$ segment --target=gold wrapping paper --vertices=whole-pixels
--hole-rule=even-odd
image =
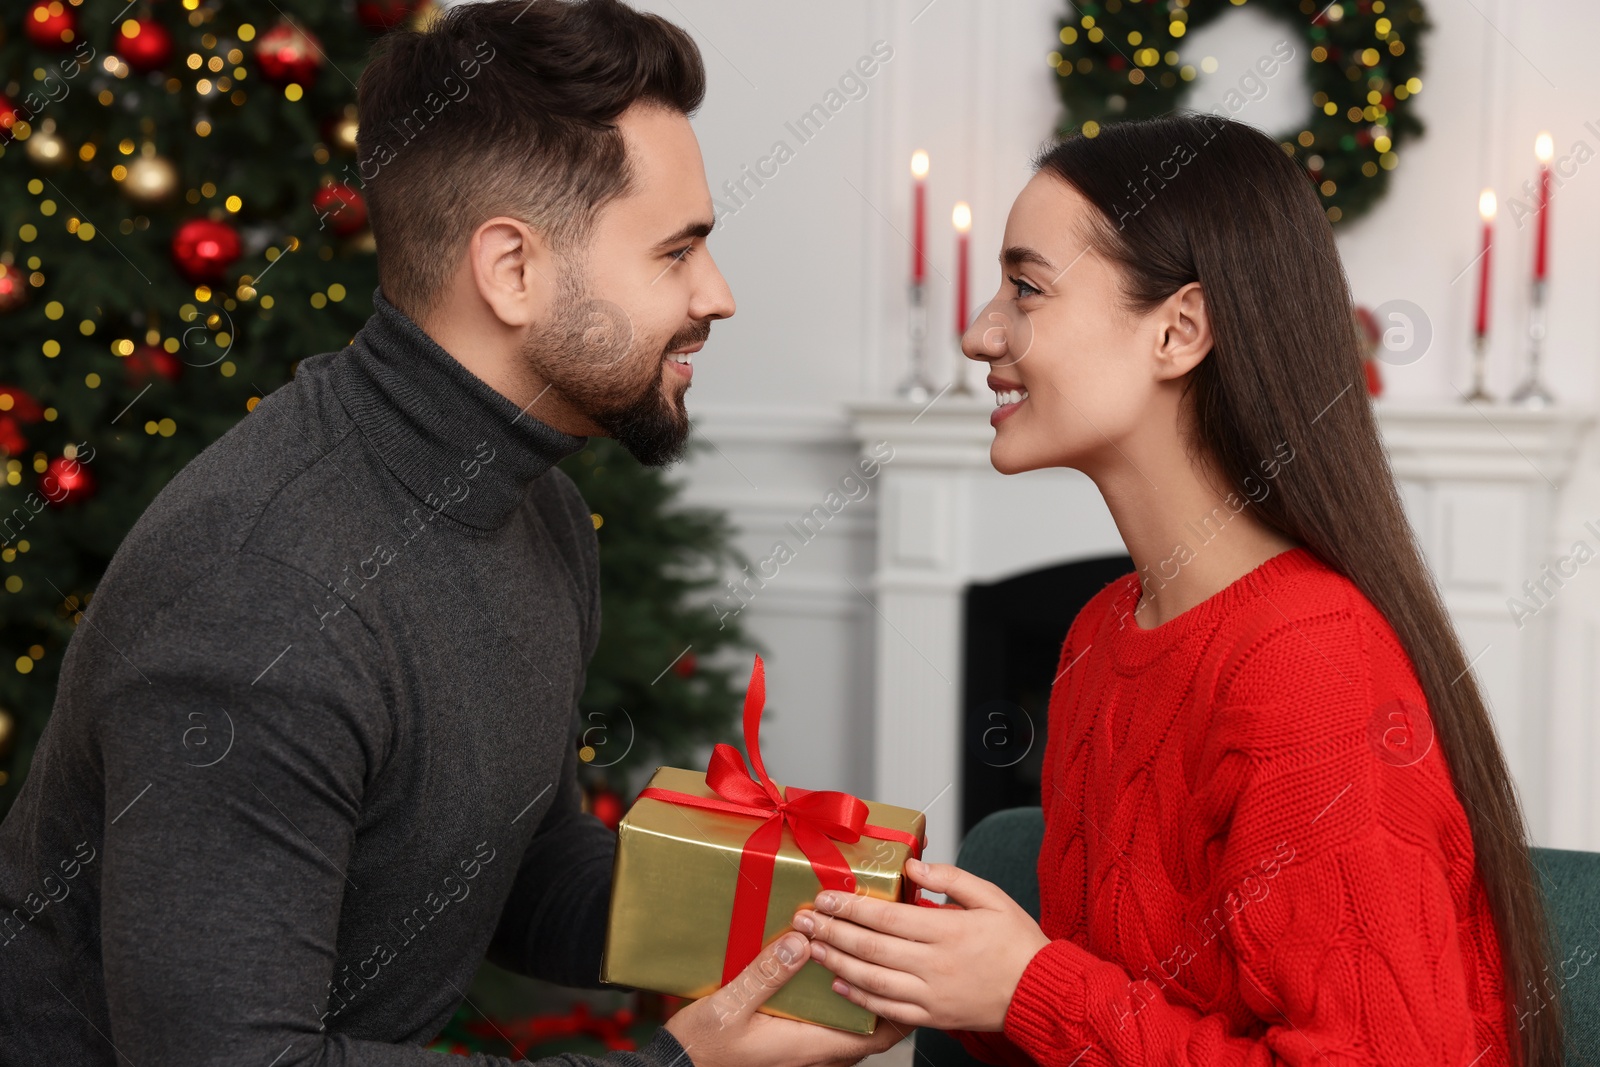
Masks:
[[[607,939],[601,977],[606,982],[695,999],[720,987],[742,847],[760,820],[643,798],[637,801],[618,827]],[[812,960],[758,1010],[861,1034],[872,1033],[878,1017],[832,991],[833,974]],[[767,945],[790,929],[794,911],[812,901],[821,887],[809,863],[786,828],[776,859],[763,943]],[[911,850],[904,844],[863,837],[856,843],[835,842],[857,879],[858,892],[889,900],[906,899],[911,889],[901,872]],[[925,816],[911,809],[867,801],[869,823],[909,833],[924,841]],[[648,786],[713,798],[702,772],[662,766],[654,774]]]

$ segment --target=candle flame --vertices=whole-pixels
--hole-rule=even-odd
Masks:
[[[929,156],[925,150],[918,149],[912,153],[910,165],[913,177],[920,180],[926,177],[929,171]]]
[[[970,207],[965,201],[955,203],[952,215],[952,221],[956,230],[963,234],[969,232],[972,222],[972,215]]]
[[[1542,163],[1548,164],[1553,156],[1553,140],[1551,134],[1547,131],[1539,133],[1536,138],[1535,149],[1536,158]]]
[[[1493,189],[1485,188],[1480,195],[1479,204],[1480,215],[1485,222],[1491,221],[1495,216],[1497,209],[1497,200]]]

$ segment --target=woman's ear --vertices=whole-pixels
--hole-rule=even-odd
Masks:
[[[542,235],[520,220],[507,217],[495,217],[481,224],[470,239],[468,255],[473,279],[482,298],[502,322],[510,326],[526,326],[542,318],[555,294],[548,280],[553,272],[552,253]]]
[[[1197,281],[1183,286],[1165,300],[1156,314],[1157,346],[1155,353],[1158,380],[1172,380],[1184,377],[1210,352],[1213,339],[1203,291]]]

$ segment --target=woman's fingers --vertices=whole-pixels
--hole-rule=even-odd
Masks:
[[[809,934],[813,940],[838,949],[858,959],[899,971],[917,972],[928,963],[930,949],[927,944],[881,933],[835,916],[830,916],[807,909],[796,914],[794,924],[796,928]]]
[[[899,938],[915,941],[931,941],[936,939],[940,931],[948,928],[949,913],[937,908],[931,908],[885,900],[871,896],[834,891],[826,891],[819,894],[814,901],[819,920],[826,917],[836,917]]]
[[[931,1014],[920,1004],[908,998],[921,983],[912,976],[864,963],[835,948],[829,948],[813,943],[813,954],[818,947],[825,950],[820,961],[837,975],[832,989],[847,999],[881,1017],[881,1025],[892,1023],[902,1027],[915,1027],[931,1025]]]
[[[944,893],[951,902],[968,909],[1001,907],[1011,899],[998,886],[950,864],[930,864],[910,859],[906,865],[906,872],[914,882],[932,892]]]

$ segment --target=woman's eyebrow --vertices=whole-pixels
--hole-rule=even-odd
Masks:
[[[1050,260],[1035,250],[1024,246],[1008,246],[1001,251],[1000,258],[1001,264],[1006,267],[1013,268],[1027,264],[1035,265],[1047,271],[1055,273],[1057,268]]]

